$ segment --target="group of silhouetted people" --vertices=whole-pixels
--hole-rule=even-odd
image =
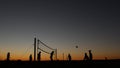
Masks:
[[[40,61],[41,59],[41,53],[40,51],[37,55],[37,61]],[[32,54],[30,54],[29,59],[29,61],[32,61]]]
[[[40,61],[41,59],[41,53],[40,51],[37,55],[37,60]],[[50,54],[50,60],[53,61],[53,58],[54,52],[53,50]],[[29,59],[29,61],[32,61],[32,54],[30,54]]]
[[[82,60],[87,60],[92,61],[93,60],[93,56],[91,50],[87,51],[89,52],[89,57],[86,52],[84,55],[84,59]],[[53,50],[50,54],[50,60],[53,61],[53,58],[54,52]],[[38,61],[42,60],[41,59],[41,52],[39,52],[37,58]],[[10,61],[10,51],[9,53],[8,51],[6,60],[9,61]],[[71,61],[72,59],[71,55],[70,54],[69,52],[68,57],[68,61]],[[32,54],[30,54],[29,59],[29,61],[32,61]]]
[[[93,56],[91,52],[91,50],[89,50],[89,57],[86,52],[85,54],[84,57],[84,60],[88,60],[92,61],[93,60]]]
[[[92,61],[93,60],[93,56],[91,50],[87,51],[89,52],[89,57],[86,52],[84,55],[84,59],[82,60],[87,60]],[[68,57],[68,61],[71,61],[72,59],[72,58],[69,52]]]

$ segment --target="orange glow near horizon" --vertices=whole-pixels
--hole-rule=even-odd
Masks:
[[[102,59],[104,60],[106,56],[108,59],[120,59],[120,55],[119,50],[118,51],[116,46],[113,51],[112,47],[111,49],[107,49],[107,46],[104,50],[103,47],[99,48],[100,47],[95,47],[95,46],[90,48],[89,46],[85,46],[85,44],[82,45],[84,46],[81,46],[77,48],[76,48],[72,46],[67,47],[65,46],[66,47],[61,47],[59,43],[56,43],[56,45],[59,44],[57,47],[55,46],[51,46],[57,48],[59,48],[57,52],[57,59],[60,60],[67,60],[67,56],[69,52],[70,53],[72,57],[72,60],[83,60],[84,56],[84,53],[89,51],[87,50],[93,48],[95,49],[92,49],[93,57],[94,60],[98,59]],[[25,44],[28,45],[31,43],[22,43],[24,44],[20,44],[16,46],[12,46],[12,45],[7,47],[1,46],[0,53],[1,51],[0,56],[0,60],[6,60],[7,51],[8,52],[10,52],[10,60],[29,60],[29,55],[32,54],[32,60],[34,60],[33,47],[33,45],[29,46],[31,47],[25,46],[20,46]],[[46,60],[50,60],[50,55],[43,52],[41,54],[41,59],[42,61]],[[67,46],[70,45],[69,43]],[[28,52],[25,51],[29,50],[28,51]],[[64,57],[63,55],[64,52]],[[53,45],[55,45],[54,43]]]
[[[119,56],[120,58],[120,55],[116,56],[111,56],[107,57],[109,56],[97,55],[93,55],[93,60],[104,60],[106,56],[109,60],[110,59],[120,59]],[[27,55],[22,58],[20,58],[20,55],[13,55],[11,54],[10,60],[19,60],[28,61],[29,59],[29,55]],[[42,61],[50,60],[49,55],[50,54],[42,54],[41,58],[41,62]],[[84,56],[84,55],[79,56],[75,55],[72,55],[72,60],[83,60]],[[67,54],[66,56],[65,54],[63,59],[63,55],[58,55],[58,58],[56,59],[61,60],[67,60]],[[0,56],[0,60],[6,60],[6,55],[5,54]],[[34,56],[32,54],[32,60],[34,60]],[[54,59],[55,61],[55,56],[53,57]],[[36,60],[37,60],[37,59],[36,58]]]

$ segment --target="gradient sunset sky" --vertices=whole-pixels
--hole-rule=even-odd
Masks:
[[[41,1],[35,0],[0,0],[0,60],[2,60],[6,59],[6,56],[7,52],[10,52],[12,61],[13,60],[17,60],[19,59],[23,60],[27,60],[29,59],[29,55],[32,54],[33,56],[33,51],[34,37],[41,40],[42,41],[49,46],[53,48],[57,48],[58,50],[58,59],[62,60],[63,58],[63,53],[64,55],[64,60],[69,52],[72,56],[72,60],[82,60],[84,56],[84,53],[87,52],[88,54],[88,50],[92,50],[93,55],[93,59],[103,59],[106,57],[109,59],[120,59],[120,3],[114,0],[62,0],[39,0]],[[42,52],[42,60],[49,60],[49,54],[46,54]],[[78,48],[74,47],[78,45]]]

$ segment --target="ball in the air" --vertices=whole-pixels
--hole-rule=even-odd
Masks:
[[[75,47],[78,48],[78,46]]]

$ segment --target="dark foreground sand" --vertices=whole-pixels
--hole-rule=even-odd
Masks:
[[[8,61],[10,62],[4,61],[0,61],[0,67],[3,68],[120,68],[120,60],[95,60],[93,61],[70,61],[72,62],[66,61],[43,61],[37,62],[39,61],[34,62],[24,61]]]

